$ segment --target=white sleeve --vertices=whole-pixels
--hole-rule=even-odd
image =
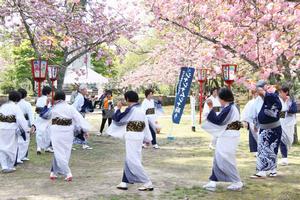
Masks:
[[[25,132],[29,131],[28,123],[27,122],[24,116],[24,114],[18,106],[16,109],[16,121],[19,127],[20,126]]]
[[[250,123],[252,121],[250,121],[252,113],[251,115],[250,111],[251,113],[251,102],[248,102],[245,106],[241,114],[241,121],[245,121]]]
[[[146,107],[146,103],[144,99],[141,105],[142,109],[142,110],[146,112],[147,108]]]
[[[45,102],[43,102],[41,98],[38,98],[36,103],[36,107],[44,107],[45,106]]]
[[[90,130],[90,126],[86,119],[84,119],[82,115],[73,107],[71,107],[72,111],[73,118],[74,122],[75,125],[81,127],[81,128],[83,131],[84,132],[88,132]]]
[[[26,110],[29,118],[29,122],[30,126],[32,126],[34,122],[34,117],[31,105],[28,101],[26,105]]]
[[[210,110],[206,102],[205,101],[203,111],[203,115],[204,119],[206,119],[208,114],[209,114]]]
[[[76,97],[74,102],[73,105],[76,109],[79,113],[80,112],[82,107],[84,103],[84,98],[81,98],[81,96],[77,95],[77,97]]]

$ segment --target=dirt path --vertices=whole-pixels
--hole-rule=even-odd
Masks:
[[[0,200],[33,200],[40,199],[44,200],[79,199],[144,199],[221,199],[226,199],[230,198],[239,199],[280,199],[292,199],[300,196],[300,175],[298,170],[300,166],[300,147],[293,147],[290,158],[291,165],[284,168],[279,168],[279,177],[276,179],[259,182],[251,180],[247,177],[254,172],[255,166],[255,158],[248,151],[246,134],[242,134],[242,141],[238,153],[238,165],[242,178],[246,184],[244,191],[239,193],[233,193],[227,192],[222,184],[219,192],[213,193],[207,192],[201,189],[201,185],[206,182],[211,170],[213,152],[208,149],[209,136],[202,132],[192,133],[190,130],[188,119],[184,120],[180,126],[175,126],[173,134],[176,138],[175,142],[169,142],[166,137],[170,129],[170,123],[166,117],[160,121],[164,126],[163,134],[158,137],[159,142],[162,148],[158,150],[150,149],[143,150],[143,163],[154,184],[155,188],[154,192],[141,192],[137,191],[138,185],[131,185],[128,191],[120,191],[114,187],[120,182],[124,160],[124,149],[123,142],[106,136],[98,137],[95,134],[99,126],[99,121],[96,115],[92,115],[87,118],[93,125],[93,133],[90,139],[90,143],[94,149],[90,151],[79,149],[72,152],[71,161],[71,169],[74,177],[74,181],[70,183],[64,182],[62,178],[53,182],[48,179],[52,155],[47,153],[40,156],[35,155],[35,145],[32,141],[30,155],[30,161],[18,167],[17,172],[10,174],[0,174]]]

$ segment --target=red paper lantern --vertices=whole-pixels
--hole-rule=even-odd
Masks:
[[[32,69],[32,73],[34,80],[40,82],[45,80],[47,75],[48,66],[48,62],[47,60],[43,60],[39,59],[37,60],[33,60],[31,61]]]
[[[230,88],[234,81],[236,76],[237,66],[236,64],[223,64],[222,67],[222,72],[224,81],[225,81],[229,88]]]
[[[48,68],[48,76],[51,81],[56,81],[58,77],[59,66],[55,65],[49,65]]]
[[[197,71],[198,81],[203,83],[204,82],[207,80],[208,69],[204,68],[200,67],[202,68],[198,68]]]

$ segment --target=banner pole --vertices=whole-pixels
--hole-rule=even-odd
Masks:
[[[167,137],[168,140],[171,141],[175,140],[175,137],[171,134],[173,133],[174,123],[172,123],[170,132],[169,133]]]

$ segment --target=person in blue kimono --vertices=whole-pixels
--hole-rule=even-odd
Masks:
[[[257,153],[256,171],[258,172],[250,177],[255,179],[260,178],[265,178],[269,173],[269,176],[273,177],[277,176],[277,159],[278,149],[281,141],[282,129],[280,121],[280,112],[282,108],[281,102],[277,93],[273,93],[267,92],[268,87],[265,81],[259,80],[256,86],[258,95],[263,98],[263,106],[258,114],[257,119],[259,129],[258,144],[258,155]]]

